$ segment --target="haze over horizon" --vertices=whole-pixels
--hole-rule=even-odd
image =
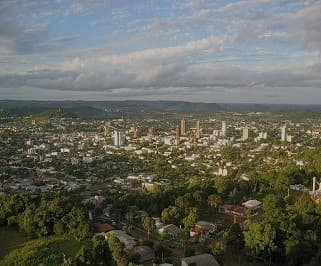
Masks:
[[[279,1],[264,0],[218,1],[195,0],[177,1],[125,1],[101,0],[79,1],[74,0],[38,1],[25,0],[19,1],[0,1],[0,99],[35,100],[179,100],[193,102],[238,103],[254,103],[321,104],[321,0],[295,1],[291,0]]]

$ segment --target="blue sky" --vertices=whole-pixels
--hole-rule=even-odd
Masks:
[[[124,100],[133,99],[156,100],[176,100],[214,102],[292,103],[321,104],[321,2],[317,0],[243,0],[239,1],[175,0],[148,1],[100,0],[53,0],[49,1],[13,0],[1,0],[0,5],[0,99],[89,100]]]

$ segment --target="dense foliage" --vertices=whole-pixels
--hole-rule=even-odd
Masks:
[[[263,203],[264,213],[261,221],[246,221],[244,225],[246,230],[245,239],[245,248],[246,252],[252,259],[269,262],[273,262],[279,265],[302,265],[310,261],[314,266],[313,261],[318,262],[316,265],[320,265],[319,254],[321,251],[319,244],[321,239],[321,205],[311,200],[309,194],[302,194],[301,196],[292,198],[288,197],[285,199],[276,194],[271,194],[266,196]]]
[[[4,193],[0,195],[0,224],[3,225],[17,226],[22,231],[32,236],[41,237],[55,235],[69,235],[76,239],[82,240],[88,238],[91,234],[91,227],[88,220],[87,210],[73,197],[69,195],[62,195],[51,197],[51,196],[31,198],[32,197],[26,195],[22,196],[16,195],[9,195]]]

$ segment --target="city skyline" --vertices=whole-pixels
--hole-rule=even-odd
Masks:
[[[103,1],[99,0],[85,1],[25,1],[1,1],[0,8],[0,99],[37,100],[180,100],[196,102],[319,104],[321,97],[320,59],[321,43],[321,1],[273,1],[263,0],[223,1]]]

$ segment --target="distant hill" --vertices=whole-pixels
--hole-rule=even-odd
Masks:
[[[40,117],[59,112],[62,116],[69,117],[94,118],[118,117],[122,115],[131,116],[135,116],[160,113],[195,114],[209,114],[222,111],[253,112],[266,111],[276,112],[285,111],[314,111],[321,112],[321,105],[301,105],[257,104],[204,103],[198,102],[170,101],[28,101],[6,100],[0,100],[0,105],[1,113],[17,116],[21,116],[36,115]]]

